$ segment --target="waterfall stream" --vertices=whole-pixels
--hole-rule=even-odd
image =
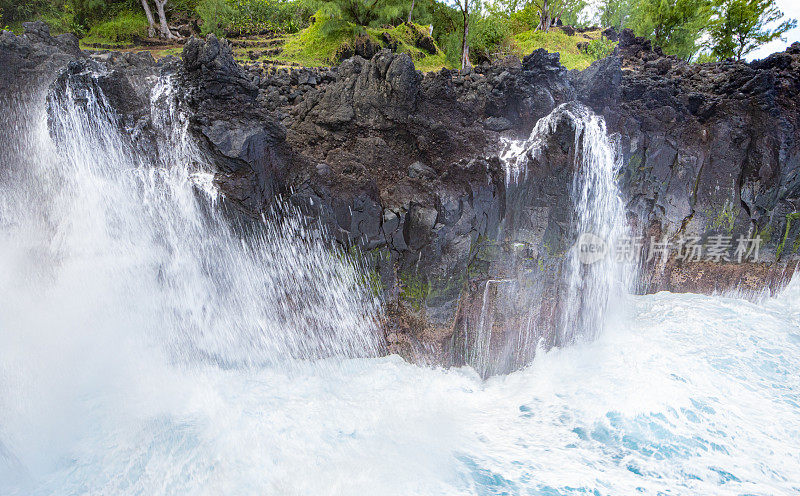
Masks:
[[[571,107],[561,106],[536,126],[549,127],[553,114],[564,113],[573,123],[575,130],[575,174],[571,192],[575,208],[575,222],[578,238],[568,254],[568,277],[566,301],[559,338],[560,345],[571,344],[580,339],[595,339],[605,326],[611,300],[620,303],[628,291],[632,288],[636,278],[635,263],[619,257],[614,248],[622,248],[625,238],[631,238],[623,200],[617,182],[621,161],[615,152],[615,145],[607,132],[604,120],[582,105],[575,105]],[[595,239],[605,251],[604,255],[598,255],[599,259],[581,251]]]
[[[606,323],[610,301],[620,301],[632,287],[636,277],[636,264],[619,257],[615,251],[630,234],[623,201],[617,183],[621,162],[615,151],[614,137],[608,135],[604,120],[582,104],[572,102],[560,105],[535,125],[528,140],[522,144],[517,141],[509,142],[503,155],[509,184],[517,182],[526,174],[529,157],[538,157],[549,136],[555,133],[560,122],[567,120],[574,131],[573,155],[574,167],[571,194],[574,209],[573,228],[576,238],[566,255],[565,280],[565,294],[556,344],[562,345],[571,344],[580,339],[595,339]],[[589,256],[581,251],[594,241],[602,251],[598,256]]]
[[[232,228],[222,208],[210,208],[219,198],[201,153],[188,135],[186,117],[180,110],[169,79],[159,80],[152,91],[152,120],[157,132],[157,160],[136,150],[118,129],[107,103],[96,86],[80,93],[68,84],[65,95],[50,97],[50,128],[61,160],[55,166],[70,173],[62,182],[63,202],[53,220],[67,238],[58,248],[62,266],[79,257],[89,263],[96,258],[110,262],[99,269],[137,285],[130,289],[140,292],[165,327],[155,331],[157,340],[168,344],[180,358],[205,358],[229,363],[262,365],[294,358],[376,355],[381,343],[374,326],[378,307],[355,270],[327,248],[321,235],[297,216],[267,221],[254,230]]]
[[[146,153],[130,132],[122,131],[113,111],[90,74],[72,74],[63,91],[51,91],[46,104],[27,109],[35,135],[19,136],[28,158],[16,180],[3,182],[0,202],[0,381],[4,389],[0,405],[0,454],[13,452],[25,467],[48,462],[30,459],[32,453],[50,452],[56,459],[65,436],[80,435],[90,414],[80,397],[131,381],[147,388],[129,375],[160,360],[188,370],[209,364],[230,370],[279,365],[286,370],[299,361],[329,357],[378,356],[384,340],[378,326],[379,304],[354,265],[327,244],[320,232],[297,214],[266,219],[262,225],[239,225],[228,215],[203,157],[187,133],[188,124],[169,78],[156,82],[152,92],[151,118],[156,136],[155,148]],[[73,425],[71,433],[59,432],[58,422]]]
[[[544,149],[562,124],[567,124],[573,137],[570,148],[569,181],[558,185],[568,190],[572,215],[568,216],[570,242],[563,255],[554,255],[539,247],[538,256],[541,265],[547,257],[556,260],[559,268],[550,275],[520,265],[519,257],[511,257],[498,264],[501,272],[515,274],[514,278],[488,279],[484,282],[477,324],[465,329],[466,343],[465,361],[485,376],[524,366],[533,358],[536,348],[546,341],[547,345],[564,346],[597,338],[609,321],[609,316],[620,308],[637,277],[638,254],[621,258],[616,251],[631,236],[623,202],[617,181],[621,163],[617,154],[616,137],[608,134],[604,120],[580,103],[570,102],[559,106],[536,123],[527,140],[507,140],[500,157],[505,167],[507,192],[507,210],[513,215],[524,216],[518,212],[529,207],[528,202],[541,202],[536,196],[520,200],[523,195],[530,195],[526,188],[537,187],[536,179],[529,178],[530,168],[541,166]],[[492,349],[495,315],[519,311],[506,308],[515,295],[523,307],[524,318],[512,320],[513,330],[506,324],[499,344]],[[554,287],[557,313],[551,317],[540,314],[544,287]],[[512,221],[497,238],[516,240],[525,232]],[[535,329],[535,324],[546,320],[545,329]],[[581,252],[588,248],[598,248],[598,253]],[[503,296],[491,298],[493,288]],[[549,204],[546,209],[559,208]]]

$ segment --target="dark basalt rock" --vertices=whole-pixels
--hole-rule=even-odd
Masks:
[[[618,42],[619,40],[619,34],[615,28],[611,27],[603,30],[601,34],[602,34],[602,36],[613,42]]]
[[[247,72],[235,62],[231,48],[227,41],[217,39],[212,33],[205,42],[194,38],[187,42],[184,49],[182,74],[187,91],[186,103],[192,111],[191,124],[205,150],[214,158],[220,172],[217,182],[247,211],[255,215],[268,207],[284,185],[283,181],[289,165],[289,152],[285,145],[286,131],[277,114],[261,105],[258,99],[259,89]]]
[[[434,55],[437,53],[437,47],[432,37],[418,31],[414,41],[414,45],[418,48],[425,51],[429,54]]]
[[[364,58],[369,59],[381,50],[381,46],[375,42],[367,35],[357,36],[352,46],[347,45],[339,51],[336,58],[340,62],[350,58],[354,56],[358,56]]]
[[[31,158],[25,146],[20,146],[20,141],[34,133],[34,126],[39,125],[31,116],[31,109],[41,105],[49,85],[68,64],[85,58],[78,47],[77,39],[73,35],[50,36],[48,26],[41,22],[24,24],[25,34],[18,36],[4,29],[0,34],[0,151],[0,182],[13,181],[26,172],[17,169],[25,166]]]
[[[758,236],[762,241],[761,260],[773,263],[779,274],[787,262],[798,259],[796,239],[789,218],[800,208],[797,175],[800,162],[800,112],[800,44],[751,64],[732,62],[693,65],[650,49],[649,42],[623,29],[617,53],[572,76],[580,98],[605,116],[610,130],[620,132],[625,166],[623,184],[630,198],[631,210],[641,217],[646,231],[671,237],[722,234],[733,238]],[[649,278],[650,290],[669,289],[686,290],[686,267],[675,264]],[[707,276],[693,290],[711,291],[729,288],[731,268],[719,267],[726,275],[714,284],[712,276],[715,264],[703,264],[702,271]],[[762,268],[752,271],[764,277],[743,277],[751,268],[739,265],[740,287],[755,289],[753,282],[774,279]]]
[[[19,37],[4,29],[0,35],[0,65],[3,69],[0,73],[0,93],[6,97],[40,90],[44,81],[49,81],[72,60],[86,57],[80,50],[77,37],[69,33],[52,38],[47,23],[38,21],[23,24],[24,34]]]
[[[77,56],[81,54],[78,37],[71,33],[66,33],[52,38],[49,27],[44,21],[36,21],[34,22],[27,22],[23,23],[24,37],[33,43],[43,47],[52,46],[70,55]]]

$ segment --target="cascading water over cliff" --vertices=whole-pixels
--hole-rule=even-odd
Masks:
[[[594,339],[606,324],[611,300],[619,302],[633,286],[639,253],[625,253],[625,240],[630,238],[630,231],[617,180],[621,161],[616,155],[612,138],[607,134],[604,120],[582,105],[569,106],[565,104],[537,124],[534,134],[553,130],[555,120],[566,116],[575,126],[575,175],[573,180],[571,196],[575,205],[574,224],[578,236],[567,256],[568,263],[567,288],[563,319],[559,332],[558,345],[568,345],[579,339]],[[595,257],[590,248],[601,250]]]
[[[581,104],[574,102],[560,105],[552,113],[538,121],[527,140],[508,140],[501,156],[506,170],[506,221],[498,238],[511,240],[507,249],[513,255],[499,258],[493,269],[505,277],[491,277],[484,282],[479,304],[474,305],[478,318],[465,319],[465,361],[485,375],[522,367],[531,360],[537,347],[564,346],[583,340],[595,339],[607,323],[611,311],[618,308],[635,281],[639,252],[625,253],[623,244],[630,239],[624,203],[617,182],[621,162],[616,153],[615,137],[608,134],[603,119]],[[569,158],[558,173],[565,179],[558,185],[566,190],[563,196],[570,201],[564,205],[548,205],[540,208],[570,209],[566,231],[557,234],[568,242],[563,251],[553,248],[542,234],[530,233],[525,221],[537,215],[537,203],[542,201],[533,190],[539,180],[528,172],[530,168],[542,167],[541,161],[552,139],[559,133],[572,139],[557,146],[568,149]],[[504,322],[495,327],[495,315],[502,315]],[[538,266],[530,267],[530,259],[538,259]],[[545,259],[551,259],[551,268],[545,268]],[[550,307],[543,305],[541,301],[550,299]]]
[[[150,386],[132,377],[140,367],[163,367],[167,363],[190,370],[205,364],[236,369],[271,366],[289,369],[300,360],[333,357],[377,356],[383,345],[378,326],[378,304],[355,267],[328,246],[319,232],[291,212],[260,225],[236,223],[234,211],[228,216],[201,155],[187,133],[187,118],[181,110],[169,77],[158,80],[152,91],[152,143],[138,129],[125,132],[95,81],[97,74],[68,72],[55,83],[45,106],[27,109],[36,134],[18,136],[28,160],[23,164],[7,164],[5,171],[19,170],[16,181],[4,181],[0,198],[1,297],[0,374],[4,391],[0,416],[0,446],[5,457],[21,466],[46,465],[59,457],[62,440],[89,428],[92,408],[77,399],[97,389]],[[53,460],[34,459],[47,445]],[[72,426],[73,434],[60,433],[59,422]]]

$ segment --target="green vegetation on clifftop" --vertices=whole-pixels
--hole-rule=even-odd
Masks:
[[[612,52],[615,44],[603,36],[604,28],[632,27],[636,35],[647,37],[665,52],[688,60],[708,62],[730,57],[741,58],[759,46],[778,38],[797,24],[794,19],[786,19],[773,0],[608,0],[595,3],[579,0],[468,2],[434,0],[165,0],[164,9],[157,9],[155,0],[0,0],[0,25],[20,33],[23,21],[41,20],[50,25],[52,34],[75,32],[86,47],[116,47],[133,43],[147,46],[160,45],[159,50],[176,46],[175,37],[215,35],[232,39],[248,39],[236,45],[238,58],[280,65],[333,65],[352,53],[369,54],[383,47],[410,54],[419,69],[427,71],[444,67],[461,68],[462,64],[478,65],[512,56],[522,57],[540,48],[561,54],[562,64],[569,69],[583,69]],[[153,15],[152,25],[144,14],[146,9]],[[164,43],[142,38],[160,37]]]
[[[542,48],[552,53],[559,53],[561,62],[567,69],[584,69],[597,59],[605,57],[612,52],[615,44],[601,37],[599,30],[591,31],[569,35],[559,28],[552,28],[546,32],[538,30],[528,30],[515,35],[513,39],[516,46],[516,52],[519,56],[523,56],[537,49]]]
[[[372,28],[355,25],[341,18],[335,9],[324,7],[314,15],[312,25],[296,34],[287,36],[283,51],[278,59],[290,63],[298,63],[305,66],[326,66],[335,65],[343,55],[357,53],[357,44],[370,44],[376,48],[387,48],[391,44],[396,52],[410,54],[417,68],[421,70],[433,70],[446,66],[446,55],[430,40],[437,53],[432,54],[418,47],[415,41],[427,35],[427,27],[404,23],[392,28]]]

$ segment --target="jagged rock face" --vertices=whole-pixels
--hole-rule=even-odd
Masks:
[[[526,57],[462,71],[417,72],[408,56],[381,50],[368,60],[356,55],[335,68],[266,71],[237,65],[227,42],[214,38],[187,41],[182,61],[156,62],[146,56],[105,54],[89,59],[69,37],[54,39],[35,24],[24,37],[0,34],[0,61],[11,70],[0,75],[3,90],[33,79],[52,81],[59,70],[67,69],[55,85],[78,84],[85,69],[103,66],[106,74],[90,82],[99,85],[135,139],[148,146],[150,88],[159,75],[177,77],[194,136],[217,168],[216,180],[227,199],[246,215],[257,217],[274,206],[278,197],[318,221],[346,249],[359,249],[382,284],[387,310],[387,336],[391,349],[419,361],[462,363],[468,358],[464,347],[487,301],[492,308],[490,349],[503,358],[490,366],[489,373],[513,366],[515,335],[522,327],[535,328],[539,337],[554,345],[547,328],[558,320],[564,255],[572,244],[570,187],[574,175],[575,129],[561,122],[536,157],[529,157],[524,181],[508,186],[500,159],[501,137],[526,138],[536,122],[562,103],[580,100],[605,117],[610,131],[620,133],[623,172],[621,180],[632,222],[641,234],[676,236],[724,232],[733,237],[750,232],[763,236],[762,264],[685,264],[671,258],[665,267],[645,266],[642,290],[708,291],[781,285],[797,260],[800,246],[800,136],[800,44],[759,62],[690,65],[651,49],[648,43],[623,30],[616,53],[581,72],[566,72],[555,55],[539,50]],[[507,278],[525,282],[520,290],[486,282]],[[536,305],[536,322],[522,321]]]
[[[516,127],[518,133],[527,134],[531,125],[549,112],[555,104],[573,96],[557,57],[539,51],[516,67],[493,67],[468,73],[442,72],[423,75],[415,70],[409,56],[382,51],[368,61],[356,56],[339,66],[335,80],[320,89],[307,92],[283,122],[287,127],[287,141],[295,152],[294,173],[290,173],[291,201],[322,221],[345,246],[358,246],[371,260],[384,285],[387,298],[399,303],[393,307],[399,319],[415,324],[405,331],[389,333],[408,355],[431,354],[449,356],[451,337],[461,297],[470,284],[470,265],[483,240],[498,238],[499,227],[506,214],[504,171],[496,155],[497,131]]]
[[[768,263],[796,260],[800,227],[790,220],[800,207],[800,112],[800,44],[795,44],[786,51],[752,63],[690,64],[650,49],[649,42],[623,30],[618,52],[573,78],[580,98],[605,116],[610,130],[621,133],[625,167],[623,185],[630,199],[630,207],[644,223],[649,233],[674,237],[722,234],[736,239],[740,236],[759,236],[763,242],[760,259]],[[716,278],[713,265],[699,264],[693,269],[672,260],[666,270],[645,280],[650,289],[721,291],[733,284],[750,290],[762,285],[749,280],[731,281],[727,275],[737,271],[719,267],[720,278]],[[785,264],[776,264],[777,274],[783,274]],[[762,267],[756,270],[765,275],[770,272]]]
[[[284,178],[289,166],[288,151],[285,146],[285,129],[272,111],[258,102],[258,89],[249,75],[235,62],[229,43],[210,34],[205,42],[193,38],[185,45],[183,59],[183,81],[186,92],[186,102],[192,113],[192,128],[206,152],[211,156],[219,170],[218,182],[242,207],[253,214],[257,214],[268,208],[284,184]]]
[[[0,66],[4,68],[0,75],[0,94],[5,95],[39,87],[42,81],[49,80],[70,61],[76,58],[84,57],[80,49],[77,37],[72,34],[64,34],[51,38],[48,25],[42,21],[23,23],[25,34],[17,36],[10,32],[5,30],[0,33]]]
[[[127,54],[118,60],[121,68],[104,71],[99,63],[90,59],[72,60],[50,86],[53,98],[63,98],[67,90],[78,94],[77,102],[87,102],[90,94],[103,95],[111,110],[109,114],[115,117],[118,125],[130,135],[132,143],[151,155],[157,153],[150,120],[150,109],[149,86],[143,81],[156,73],[155,61],[150,57],[133,60],[134,54]],[[140,63],[133,66],[130,61]]]

